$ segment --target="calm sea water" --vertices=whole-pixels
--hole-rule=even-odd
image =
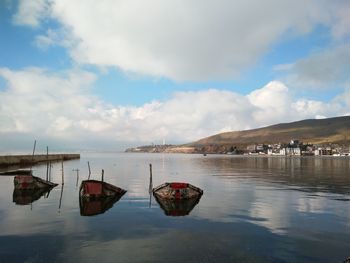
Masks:
[[[14,192],[13,176],[0,176],[0,262],[328,262],[341,262],[350,256],[350,158],[279,158],[211,155],[135,154],[97,154],[83,154],[81,159],[64,163],[64,186],[58,185],[50,193],[31,203],[30,197],[27,205],[15,204],[19,201]],[[204,194],[198,203],[187,216],[169,216],[149,194],[149,163],[153,164],[153,187],[167,181],[187,181],[203,189]],[[88,172],[87,161],[92,165],[92,179],[100,179],[102,168],[105,172],[105,180],[128,191],[121,199],[103,213],[93,216],[81,216],[78,192],[81,180],[87,179]],[[61,183],[61,163],[52,166],[52,182]],[[34,174],[45,179],[46,165],[34,167]],[[79,169],[79,179],[73,169]]]

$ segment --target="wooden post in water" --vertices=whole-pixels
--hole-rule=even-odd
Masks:
[[[149,191],[151,194],[153,186],[152,173],[152,164],[149,164],[150,170],[150,174],[149,187]]]
[[[51,171],[52,165],[50,160],[49,165],[49,181],[51,181]]]
[[[89,161],[88,162],[88,167],[89,171],[88,180],[90,179],[91,171]]]
[[[60,213],[61,206],[62,202],[63,192],[64,186],[62,183],[60,197],[59,202],[59,206],[58,213]]]
[[[103,183],[104,179],[104,169],[102,169],[102,176],[101,180]]]
[[[36,141],[35,139],[34,143],[32,157],[31,166],[30,170],[32,171],[32,168],[34,160],[34,156],[36,145]]]
[[[46,177],[46,181],[50,180],[49,179],[48,174],[49,176],[49,164],[48,157],[49,159],[48,154],[48,145],[47,148],[47,166]]]
[[[61,163],[62,169],[62,185],[64,185],[64,172],[63,159]]]
[[[78,186],[79,176],[79,169],[74,169],[72,170],[77,172],[76,188]]]
[[[152,164],[149,164],[150,169],[150,173],[149,188],[149,193],[150,197],[149,202],[149,206],[151,209],[152,194],[153,187],[152,172]]]

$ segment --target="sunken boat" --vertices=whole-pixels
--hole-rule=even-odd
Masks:
[[[44,180],[38,177],[31,175],[18,175],[14,177],[14,185],[15,189],[21,190],[25,190],[44,189],[50,189],[58,185],[49,181]]]
[[[89,199],[98,198],[102,198],[120,196],[124,195],[126,192],[126,190],[105,182],[104,181],[92,180],[83,180],[81,184],[79,192],[79,196],[82,198],[91,198]]]
[[[203,190],[199,188],[188,183],[177,182],[173,182],[169,183],[167,182],[153,189],[153,195],[158,198],[162,199],[177,200],[195,199],[201,197],[203,193]]]
[[[170,216],[184,216],[189,215],[195,206],[199,203],[201,196],[195,197],[197,198],[183,199],[171,199],[159,198],[159,197],[155,195],[155,198],[158,203],[163,211],[164,211],[165,215]]]
[[[13,192],[13,202],[17,205],[27,205],[32,203],[38,200],[43,196],[46,195],[47,198],[49,194],[52,189],[52,187],[48,187],[46,188],[26,189],[17,189],[15,188]]]
[[[126,192],[126,190],[105,182],[96,180],[84,180],[81,184],[79,192],[79,198],[80,214],[83,216],[92,216],[104,213],[106,211],[112,207]]]

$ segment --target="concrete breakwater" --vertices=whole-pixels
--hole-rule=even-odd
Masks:
[[[47,154],[42,154],[40,155],[12,155],[0,156],[0,166],[3,167],[11,166],[16,165],[21,165],[19,166],[38,164],[36,163],[51,161],[58,161],[65,160],[80,159],[80,154],[53,154],[45,155]]]

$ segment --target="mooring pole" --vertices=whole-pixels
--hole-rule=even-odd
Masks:
[[[150,197],[149,202],[149,206],[151,209],[152,195],[153,182],[152,177],[152,164],[149,164],[150,169],[150,173],[149,188],[149,193]]]
[[[149,164],[150,170],[150,174],[149,187],[149,191],[151,194],[153,186],[152,173],[152,164]]]
[[[62,205],[62,201],[63,193],[64,186],[62,183],[60,197],[59,202],[59,206],[58,213],[60,213],[61,205]]]
[[[79,169],[74,169],[72,170],[77,172],[76,188],[78,186],[79,176]]]
[[[91,171],[89,161],[88,162],[88,167],[89,171],[88,180],[90,179]]]
[[[35,139],[34,143],[32,157],[31,166],[30,170],[32,171],[32,168],[34,160],[34,156],[36,145],[36,141]]]
[[[61,163],[62,169],[62,185],[64,185],[64,172],[63,159]]]
[[[46,181],[50,180],[49,179],[48,174],[49,176],[49,163],[48,158],[49,160],[48,153],[48,145],[47,148],[47,166],[46,177]]]
[[[101,180],[103,183],[104,179],[104,169],[102,169],[102,176]]]
[[[52,165],[50,160],[49,165],[49,181],[51,181],[51,173]]]

